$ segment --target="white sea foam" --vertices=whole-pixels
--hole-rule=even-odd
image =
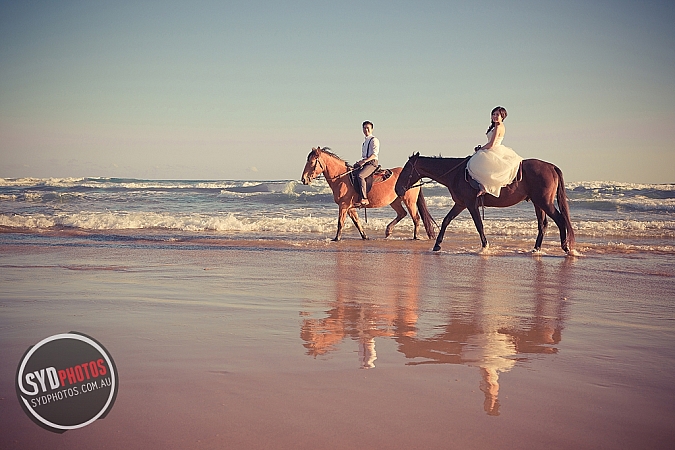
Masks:
[[[0,226],[11,228],[32,229],[48,229],[57,225],[53,217],[47,216],[43,214],[23,215],[4,215],[0,215]]]
[[[433,208],[440,208],[449,209],[455,204],[451,197],[448,195],[446,196],[425,196],[425,201],[428,207]]]
[[[12,228],[45,229],[56,227],[66,227],[93,230],[151,229],[160,229],[190,231],[242,231],[247,232],[322,233],[335,231],[335,215],[290,215],[275,217],[270,215],[246,216],[231,213],[215,214],[184,214],[145,212],[107,212],[82,212],[70,214],[58,213],[54,215],[38,214],[12,215],[4,214],[0,215],[0,226]],[[615,237],[632,238],[638,237],[649,238],[675,238],[675,221],[658,221],[644,222],[629,220],[615,220],[613,221],[580,221],[574,223],[575,233],[579,236],[617,238]],[[487,220],[484,225],[485,233],[489,236],[535,237],[537,233],[536,220]],[[455,233],[475,234],[476,230],[471,218],[457,218],[448,226],[448,232]],[[367,230],[383,231],[392,218],[379,218],[369,217]],[[412,233],[412,221],[408,218],[397,225],[397,230]],[[557,235],[558,229],[553,223],[549,228],[548,237]],[[348,228],[353,225],[347,220],[344,225]]]
[[[79,187],[102,189],[119,188],[128,189],[224,189],[242,185],[242,182],[236,181],[173,181],[151,180],[124,180],[105,178],[89,177],[87,178],[0,178],[0,187],[56,187],[60,188]]]
[[[25,200],[31,202],[29,201],[37,202],[42,200],[43,196],[43,194],[38,192],[27,192],[25,193],[24,194],[24,198]]]
[[[186,189],[242,189],[250,192],[258,190],[262,192],[281,192],[289,194],[304,192],[313,192],[317,191],[325,193],[326,189],[330,190],[325,180],[315,180],[310,186],[306,186],[298,181],[292,180],[268,181],[174,181],[150,180],[127,180],[91,177],[87,178],[0,178],[0,187],[15,187],[19,188],[36,187],[74,188],[113,189],[146,190],[145,189],[161,190]]]
[[[589,199],[572,199],[569,203],[582,207],[594,207],[597,209],[604,209],[597,204],[602,203],[608,206],[612,205],[612,209],[619,210],[635,210],[648,212],[651,211],[675,212],[675,198],[658,199],[650,198],[642,195],[638,195],[633,197],[618,197],[614,198],[602,197],[597,197]]]
[[[603,237],[608,236],[669,238],[675,238],[675,221],[648,221],[626,220],[608,220],[606,221],[580,221],[574,223],[575,232],[579,235],[595,237]]]
[[[222,189],[218,195],[220,197],[243,198],[255,196],[259,196],[264,194],[268,194],[268,192],[239,192],[231,191],[226,189]]]
[[[47,186],[51,185],[56,186],[56,185],[63,186],[71,186],[83,181],[85,178],[33,178],[30,177],[26,178],[0,178],[0,186],[4,187],[9,186],[21,187],[34,186]]]
[[[577,188],[581,188],[589,190],[601,190],[622,191],[637,190],[656,189],[666,191],[675,191],[675,184],[652,184],[630,183],[607,181],[585,181],[583,182],[576,182],[566,183],[566,189],[570,190],[574,190]]]
[[[296,218],[262,217],[254,219],[242,218],[232,214],[213,215],[193,214],[178,215],[143,212],[104,212],[102,213],[82,213],[67,215],[48,216],[43,214],[21,215],[0,215],[0,226],[12,228],[35,229],[47,229],[57,227],[65,227],[89,230],[161,229],[187,231],[285,232],[290,233],[298,232],[303,233],[334,231],[335,223],[334,218],[322,217],[308,217]],[[377,228],[384,227],[376,221],[372,224]],[[351,226],[347,223],[346,228]]]

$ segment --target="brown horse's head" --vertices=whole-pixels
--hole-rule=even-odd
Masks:
[[[421,177],[417,170],[415,168],[415,164],[419,156],[419,151],[410,156],[398,178],[395,187],[395,191],[398,196],[403,196],[408,189],[418,181]]]
[[[322,164],[320,160],[321,152],[322,151],[320,146],[316,146],[318,147],[312,149],[312,151],[308,154],[307,161],[302,174],[301,180],[304,185],[308,185],[315,179],[323,172],[325,168]]]

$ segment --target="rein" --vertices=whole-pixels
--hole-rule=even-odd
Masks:
[[[419,183],[409,187],[411,188],[408,189],[424,186],[422,185],[431,183],[431,181],[426,182],[422,181],[423,176],[419,172],[416,168],[416,164],[418,159],[416,159],[413,165],[412,169],[419,175],[420,179]],[[443,175],[438,176],[439,179],[447,175],[452,172],[458,168],[466,161],[471,158],[471,155],[465,158],[460,162],[447,171],[442,174]],[[412,176],[412,170],[409,176],[409,181]]]

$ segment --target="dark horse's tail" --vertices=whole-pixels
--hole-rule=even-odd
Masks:
[[[422,188],[420,188],[417,200],[417,207],[422,219],[427,235],[429,239],[435,239],[437,235],[436,232],[435,222],[428,209],[423,195]]]
[[[557,197],[557,201],[559,209],[565,220],[567,237],[566,242],[567,246],[570,250],[574,247],[575,239],[574,232],[572,226],[569,210],[568,199],[566,195],[562,171],[556,166],[554,166],[558,176]]]

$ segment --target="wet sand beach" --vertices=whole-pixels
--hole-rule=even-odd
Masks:
[[[655,253],[607,254],[591,250],[582,258],[568,258],[551,241],[541,257],[513,250],[480,256],[455,239],[433,254],[430,241],[348,239],[338,244],[315,239],[288,241],[243,240],[152,242],[68,238],[41,245],[33,239],[0,247],[0,431],[0,448],[32,449],[45,448],[463,448],[670,448],[675,440],[675,389],[671,380],[675,367],[675,263],[670,256]],[[107,418],[59,435],[38,428],[21,410],[15,391],[16,366],[27,348],[49,335],[77,330],[98,339],[112,354],[119,372],[119,394]]]

